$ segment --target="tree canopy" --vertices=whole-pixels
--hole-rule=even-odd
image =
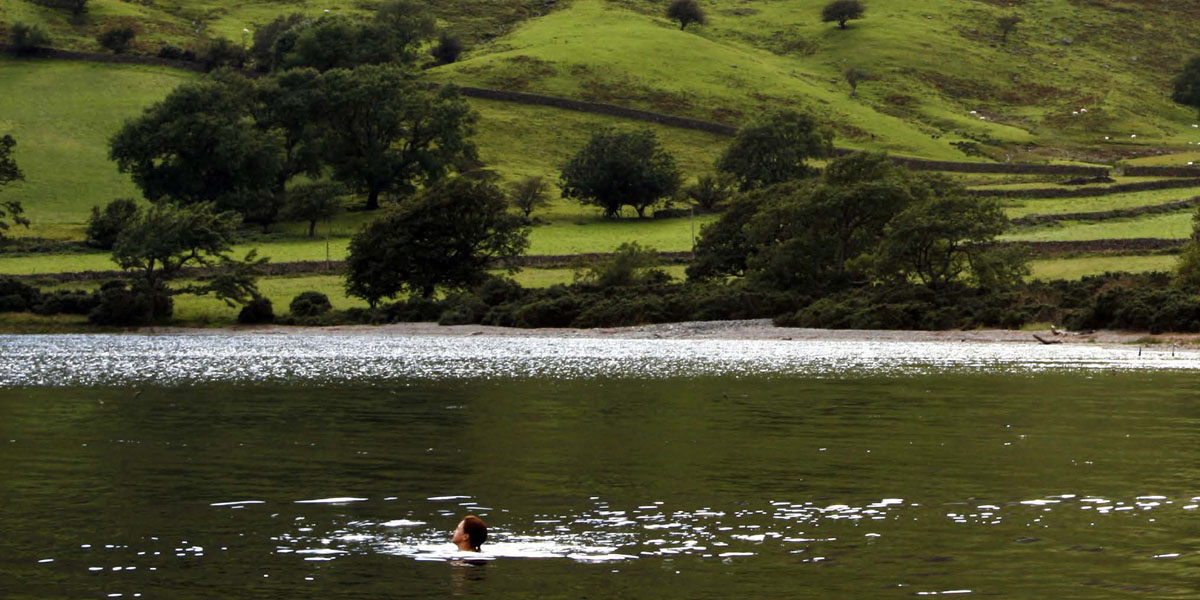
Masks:
[[[674,0],[668,7],[666,14],[669,19],[676,21],[680,23],[680,29],[684,30],[689,24],[694,23],[701,25],[707,24],[706,17],[704,12],[696,0]]]
[[[968,197],[961,186],[940,176],[925,178],[931,192],[915,202],[888,222],[879,248],[876,252],[876,265],[881,276],[903,281],[915,280],[933,289],[939,289],[965,277],[978,285],[991,286],[1006,286],[1018,283],[1028,272],[1025,256],[994,246],[991,242],[1007,228],[1008,220],[998,202],[993,199]]]
[[[477,284],[485,277],[490,260],[516,257],[528,247],[527,231],[520,217],[506,213],[507,200],[503,191],[490,182],[480,178],[456,177],[435,183],[366,226],[351,239],[347,260],[346,290],[348,294],[364,299],[373,306],[383,299],[405,292],[430,298],[438,286],[455,289]]]
[[[243,303],[258,295],[255,280],[257,269],[266,259],[259,259],[253,250],[240,262],[229,257],[235,230],[241,219],[232,211],[218,212],[212,204],[206,203],[192,206],[158,205],[137,213],[125,224],[114,243],[112,253],[114,262],[134,276],[135,290],[153,300],[147,303],[146,323],[158,318],[156,309],[164,304],[155,300],[185,293],[204,295],[211,293],[228,304]],[[173,288],[166,283],[179,276],[185,267],[220,267],[219,272],[202,282]]]
[[[1172,100],[1178,103],[1200,109],[1200,53],[1188,60],[1181,72],[1174,80],[1174,87],[1172,95]]]
[[[885,154],[860,152],[832,160],[820,179],[798,180],[756,189],[738,196],[718,221],[704,228],[696,247],[696,259],[688,269],[689,279],[706,279],[743,275],[753,282],[774,289],[826,293],[878,280],[917,281],[935,289],[956,280],[987,287],[1011,285],[1026,273],[1023,255],[989,244],[1008,224],[997,203],[967,197],[961,187],[939,176],[915,175],[890,161]]]
[[[652,130],[626,131],[605,128],[594,133],[587,144],[581,149],[563,166],[560,176],[560,185],[563,197],[576,199],[585,205],[593,205],[602,209],[606,217],[618,217],[623,206],[632,206],[640,217],[645,216],[645,209],[662,199],[676,193],[681,183],[681,176],[673,156],[663,148]]]
[[[452,87],[432,92],[415,79],[415,73],[398,65],[367,65],[352,69],[335,69],[322,74],[314,69],[292,69],[253,80],[228,72],[218,72],[202,80],[184,84],[125,124],[110,140],[110,155],[121,172],[129,173],[148,201],[187,204],[213,202],[222,210],[236,210],[248,221],[269,226],[285,204],[287,183],[300,174],[318,179],[328,168],[333,177],[354,190],[367,192],[367,207],[378,208],[381,193],[409,193],[419,185],[438,179],[476,156],[475,146],[469,141],[476,115]]]
[[[833,0],[824,6],[822,13],[822,22],[837,22],[839,27],[845,29],[847,21],[863,18],[866,8],[863,2],[859,0]]]
[[[109,141],[109,154],[122,173],[129,173],[146,198],[153,203],[172,202],[187,205],[212,202],[221,210],[233,210],[246,215],[253,213],[263,203],[271,203],[278,176],[286,165],[278,134],[255,127],[247,108],[252,105],[253,83],[237,75],[221,74],[215,77],[180,85],[163,100],[146,109],[141,116],[128,121]]]
[[[24,180],[24,175],[11,155],[16,145],[16,140],[10,135],[0,136],[0,189],[14,182]],[[23,207],[19,201],[13,200],[0,200],[0,240],[4,239],[4,234],[10,227],[9,219],[14,224],[28,227],[29,221],[23,217]]]
[[[469,140],[478,117],[452,85],[432,93],[408,71],[396,65],[367,65],[350,70],[336,69],[323,75],[322,86],[325,103],[325,159],[332,168],[334,178],[367,195],[366,208],[378,209],[380,195],[385,193],[411,194],[418,185],[433,182],[477,157],[476,146]]]
[[[716,169],[735,177],[742,191],[815,175],[818,171],[806,161],[829,156],[832,152],[832,134],[820,127],[815,118],[808,114],[785,110],[770,113],[739,130],[730,144],[716,162]]]

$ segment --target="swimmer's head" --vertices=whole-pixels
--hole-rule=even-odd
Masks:
[[[482,544],[487,540],[487,527],[486,523],[476,516],[468,515],[460,522],[454,532],[451,542],[458,546],[460,550],[473,551],[480,552]]]

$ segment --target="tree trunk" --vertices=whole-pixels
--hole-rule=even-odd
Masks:
[[[368,191],[368,195],[365,207],[366,210],[376,210],[380,208],[379,201],[380,190],[371,186]]]
[[[845,19],[839,19],[838,21],[840,30],[841,29],[845,29],[847,20]]]
[[[315,237],[317,221],[316,219],[310,220],[308,231],[308,237],[312,238]]]

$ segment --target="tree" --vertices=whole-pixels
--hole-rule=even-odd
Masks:
[[[135,200],[128,198],[121,198],[109,202],[102,211],[99,207],[93,205],[89,219],[85,236],[87,246],[107,250],[111,250],[122,230],[134,219],[139,216],[139,208]]]
[[[369,224],[352,238],[348,250],[346,284],[347,294],[366,300],[373,308],[382,299],[406,292],[430,299],[438,285],[456,289],[479,283],[486,277],[489,262],[494,259],[510,259],[522,253],[528,245],[526,229],[520,217],[506,213],[505,193],[491,183],[481,179],[458,177],[436,183]]]
[[[429,12],[426,3],[410,0],[387,0],[377,8],[374,20],[388,35],[394,49],[400,59],[407,62],[413,62],[418,57],[418,49],[426,42],[432,38],[436,30],[436,19]]]
[[[156,307],[164,305],[158,299],[186,293],[205,295],[211,293],[229,305],[244,304],[258,295],[255,280],[258,268],[268,259],[260,259],[251,250],[241,262],[228,256],[240,218],[235,212],[217,212],[212,204],[201,204],[188,207],[166,204],[141,211],[126,224],[113,245],[113,260],[124,270],[132,273],[135,290],[149,298],[144,322],[151,323],[157,318]],[[179,276],[185,267],[219,268],[219,272],[209,280],[175,288],[169,287],[168,282]]]
[[[324,182],[297,185],[291,189],[283,213],[284,218],[308,222],[307,237],[315,237],[317,221],[324,219],[331,219],[342,211],[343,207],[339,197],[345,193],[344,187],[339,184]]]
[[[822,183],[809,199],[814,219],[810,224],[823,230],[832,242],[834,271],[840,276],[846,276],[848,262],[872,249],[880,240],[880,233],[891,220],[925,192],[908,170],[893,163],[884,152],[857,152],[831,161],[822,177]]]
[[[327,104],[325,112],[324,157],[333,168],[334,178],[367,195],[366,209],[378,209],[380,194],[391,192],[412,193],[417,185],[436,181],[478,155],[470,139],[477,117],[453,86],[445,86],[435,93],[431,92],[409,72],[396,65],[367,65],[352,70],[336,69],[322,75],[322,87]]]
[[[695,23],[702,25],[706,24],[706,17],[700,5],[694,0],[675,0],[668,7],[666,15],[669,19],[680,22],[680,30],[685,30],[688,24]]]
[[[319,73],[312,69],[291,69],[256,80],[253,91],[253,101],[248,104],[250,114],[259,131],[278,140],[282,154],[282,163],[275,175],[272,199],[251,217],[266,224],[274,220],[274,211],[287,205],[287,184],[295,177],[302,174],[314,179],[322,175],[321,139],[322,131],[321,123],[325,115],[326,100]]]
[[[1200,290],[1200,210],[1192,217],[1192,232],[1190,238],[1185,244],[1173,270],[1173,284],[1187,291],[1195,291]]]
[[[684,189],[684,193],[700,210],[708,212],[714,212],[720,209],[721,205],[729,199],[732,193],[732,179],[727,176],[715,176],[710,174],[700,175],[696,183],[688,186]]]
[[[0,189],[14,182],[24,180],[24,176],[12,155],[16,142],[12,136],[6,134],[0,138]],[[0,240],[4,240],[4,233],[11,227],[6,219],[11,219],[13,224],[29,227],[29,221],[23,217],[23,207],[19,201],[13,200],[2,200],[0,204]]]
[[[792,181],[735,195],[718,220],[702,227],[694,249],[694,259],[685,271],[689,280],[705,280],[745,276],[747,269],[747,261],[755,249],[747,235],[746,228],[765,203],[776,197],[794,195],[803,184],[796,181]]]
[[[832,160],[820,179],[796,180],[759,189],[738,196],[718,222],[703,229],[689,277],[699,279],[745,274],[756,282],[780,290],[832,290],[869,280],[871,262],[886,224],[919,198],[928,196],[930,187],[881,153],[856,153]]]
[[[550,205],[549,186],[541,177],[531,176],[510,184],[509,201],[512,207],[520,211],[524,218],[528,221],[532,212],[538,208]]]
[[[127,26],[110,28],[101,33],[97,38],[100,45],[116,54],[124,53],[136,36],[135,30],[131,27]]]
[[[275,56],[273,62],[276,69],[307,67],[324,72],[332,69],[351,68],[361,65],[391,63],[401,58],[397,51],[395,38],[385,27],[357,18],[344,15],[325,15],[313,21],[294,28],[279,36],[275,44]]]
[[[270,22],[255,29],[253,33],[253,41],[249,53],[256,69],[263,72],[275,70],[275,46],[279,39],[285,36],[290,30],[302,28],[308,21],[307,16],[297,13],[278,16]]]
[[[681,176],[672,155],[661,146],[652,130],[626,131],[605,128],[594,133],[588,143],[563,166],[560,176],[560,185],[563,197],[577,199],[583,204],[601,207],[606,217],[614,218],[618,216],[622,207],[627,205],[634,208],[639,217],[644,217],[645,209],[661,199],[673,195],[681,185]]]
[[[859,0],[834,0],[823,7],[822,14],[822,22],[837,22],[839,27],[845,30],[847,21],[863,18],[866,9],[864,3]]]
[[[932,289],[940,289],[952,282],[964,278],[993,285],[1009,285],[1018,282],[1028,271],[1024,255],[1000,251],[993,244],[995,237],[1003,233],[1009,223],[1004,211],[994,199],[968,197],[961,186],[941,176],[925,178],[930,190],[928,196],[914,203],[890,221],[884,231],[883,239],[876,253],[876,263],[881,276],[900,281],[916,280]]]
[[[463,49],[463,42],[457,37],[442,33],[438,42],[430,51],[431,55],[439,65],[451,64],[457,61]]]
[[[810,159],[827,157],[832,154],[832,134],[821,128],[813,116],[786,110],[771,113],[739,129],[733,140],[716,162],[716,170],[735,177],[742,191],[815,175],[818,171],[806,163]]]
[[[274,131],[257,128],[247,110],[253,103],[253,83],[235,74],[219,74],[203,80],[180,85],[163,100],[145,109],[140,117],[127,121],[109,141],[109,155],[122,173],[128,173],[150,203],[172,202],[187,205],[212,202],[221,210],[234,210],[259,222],[268,223],[274,220],[277,210],[275,189],[279,175],[285,164],[279,137]]]
[[[851,89],[850,98],[857,98],[857,88],[859,83],[870,78],[869,74],[862,70],[852,66],[846,69],[843,73],[844,77]]]
[[[1189,60],[1182,71],[1175,79],[1172,100],[1178,103],[1200,109],[1200,53]]]
[[[1002,35],[1001,44],[1005,44],[1010,33],[1015,30],[1017,26],[1022,20],[1019,16],[1013,15],[1005,15],[997,18],[997,26]]]

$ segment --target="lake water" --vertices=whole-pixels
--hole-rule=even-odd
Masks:
[[[0,598],[418,598],[467,596],[529,598],[899,598],[934,596],[1022,598],[1195,598],[1200,561],[1200,356],[1167,348],[910,343],[311,336],[0,336]],[[448,545],[450,530],[469,512],[492,526],[485,553],[468,563]]]

